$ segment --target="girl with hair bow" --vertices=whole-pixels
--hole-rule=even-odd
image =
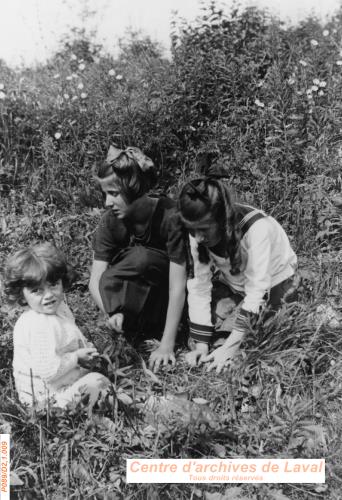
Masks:
[[[216,368],[217,373],[236,356],[252,322],[267,304],[270,315],[274,313],[284,301],[288,301],[295,296],[295,272],[297,259],[284,230],[274,218],[255,208],[235,202],[231,195],[225,173],[210,166],[209,175],[195,179],[185,184],[180,194],[179,203],[180,214],[184,225],[188,232],[188,255],[192,270],[187,283],[190,326],[190,344],[193,350],[185,356],[191,365],[203,362],[210,362],[208,369]],[[216,339],[226,338],[224,343],[208,355],[210,345]],[[213,270],[217,270],[218,282],[213,281]]]
[[[148,194],[157,181],[156,171],[153,163],[139,148],[132,147],[122,150],[110,145],[106,161],[100,167],[95,177],[105,196],[106,211],[102,217],[94,237],[93,246],[94,253],[89,288],[92,296],[98,307],[108,315],[110,325],[117,332],[123,333],[131,341],[148,337],[161,337],[161,345],[150,355],[150,365],[156,372],[161,365],[175,364],[174,347],[178,326],[184,306],[186,281],[184,240],[182,227],[174,200],[167,197],[153,197]]]

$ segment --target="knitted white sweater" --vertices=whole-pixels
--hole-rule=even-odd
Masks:
[[[55,315],[40,314],[32,310],[25,311],[19,318],[15,326],[13,341],[14,347],[13,370],[17,392],[21,401],[32,405],[32,389],[38,402],[44,401],[55,393],[69,386],[84,375],[87,372],[78,365],[76,350],[89,345],[81,332],[76,325],[72,313],[66,304],[62,302]]]

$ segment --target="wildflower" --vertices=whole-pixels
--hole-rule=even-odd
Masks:
[[[5,99],[6,95],[3,91],[0,91],[0,99]]]
[[[262,108],[266,105],[258,99],[254,99],[256,100],[254,101],[257,106]]]
[[[310,41],[311,46],[315,47],[319,45],[318,44],[317,40],[313,39]]]
[[[77,87],[77,88],[81,90],[82,88],[83,90],[84,86],[82,82],[80,82]]]
[[[122,80],[123,79],[123,75],[119,74],[116,76],[116,80]]]
[[[304,60],[300,60],[299,63],[300,64],[305,67],[307,66],[307,62]]]
[[[69,94],[65,93],[64,95],[63,93],[63,97],[65,100],[69,100],[70,97]]]
[[[291,76],[288,80],[288,84],[291,85],[293,85],[295,83],[295,79],[292,77]]]
[[[316,91],[318,90],[318,86],[317,85],[313,85],[311,88],[311,90],[315,92]]]
[[[336,63],[336,65],[341,66],[342,66],[342,60],[338,60]]]
[[[320,97],[324,95],[324,93],[321,89],[318,93],[318,97],[319,95]]]
[[[72,81],[72,76],[70,75],[66,77],[66,80],[70,81],[71,79]]]
[[[0,83],[0,90],[3,90],[4,88],[4,84],[2,83]]]
[[[264,82],[265,81],[261,80],[257,83],[257,87],[262,87],[264,83]]]
[[[115,70],[113,69],[111,69],[108,71],[108,75],[113,76],[115,76]]]
[[[72,101],[74,101],[78,99],[78,98],[75,94],[72,98]]]
[[[60,132],[56,132],[54,135],[55,139],[59,140],[61,138],[62,134]]]
[[[60,76],[60,74],[56,74],[52,77],[55,79],[59,78]]]
[[[82,71],[85,69],[85,65],[86,64],[83,63],[79,64],[78,68],[81,72]]]
[[[306,94],[309,96],[311,96],[312,92],[312,89],[311,88],[306,90]]]
[[[319,81],[319,86],[323,88],[327,87],[326,86],[326,82],[325,81],[321,81],[320,83]]]
[[[87,93],[81,93],[81,98],[83,99],[87,98]]]
[[[329,30],[325,29],[322,34],[323,34],[324,37],[327,37],[329,34]]]
[[[77,73],[72,73],[71,77],[75,79],[79,77],[78,76]]]
[[[196,128],[192,127],[194,126],[189,126],[189,129],[192,131],[196,131]]]
[[[319,85],[320,82],[319,79],[313,79],[313,84],[315,85]]]
[[[71,55],[71,60],[77,60],[77,56],[74,54]]]

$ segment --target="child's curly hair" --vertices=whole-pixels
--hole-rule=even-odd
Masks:
[[[5,265],[3,285],[3,290],[7,297],[8,302],[24,305],[23,288],[26,287],[30,288],[39,287],[44,281],[52,283],[62,280],[63,288],[69,287],[73,278],[73,271],[66,261],[64,254],[49,242],[46,242],[21,249],[9,257]]]

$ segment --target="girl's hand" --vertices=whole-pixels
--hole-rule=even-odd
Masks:
[[[86,347],[85,348],[81,348],[76,351],[77,356],[79,364],[82,363],[86,363],[92,360],[98,356],[99,356],[99,354],[96,348],[92,348]]]
[[[149,359],[149,368],[153,370],[153,372],[157,372],[161,365],[166,367],[170,361],[172,366],[175,366],[176,361],[173,349],[169,347],[165,347],[161,345],[157,349],[152,352]]]
[[[113,315],[108,319],[108,325],[115,331],[119,333],[123,333],[123,329],[122,329],[124,317],[122,313],[117,313]]]
[[[209,350],[209,348],[207,344],[201,343],[197,343],[196,346],[195,350],[193,350],[189,352],[185,355],[185,360],[190,366],[194,367],[204,362]]]
[[[236,355],[239,349],[239,345],[236,344],[232,345],[228,345],[224,344],[215,350],[209,355],[205,357],[204,361],[206,362],[213,361],[208,365],[207,370],[209,371],[216,367],[216,373],[219,374],[226,364],[226,363],[231,362]]]

